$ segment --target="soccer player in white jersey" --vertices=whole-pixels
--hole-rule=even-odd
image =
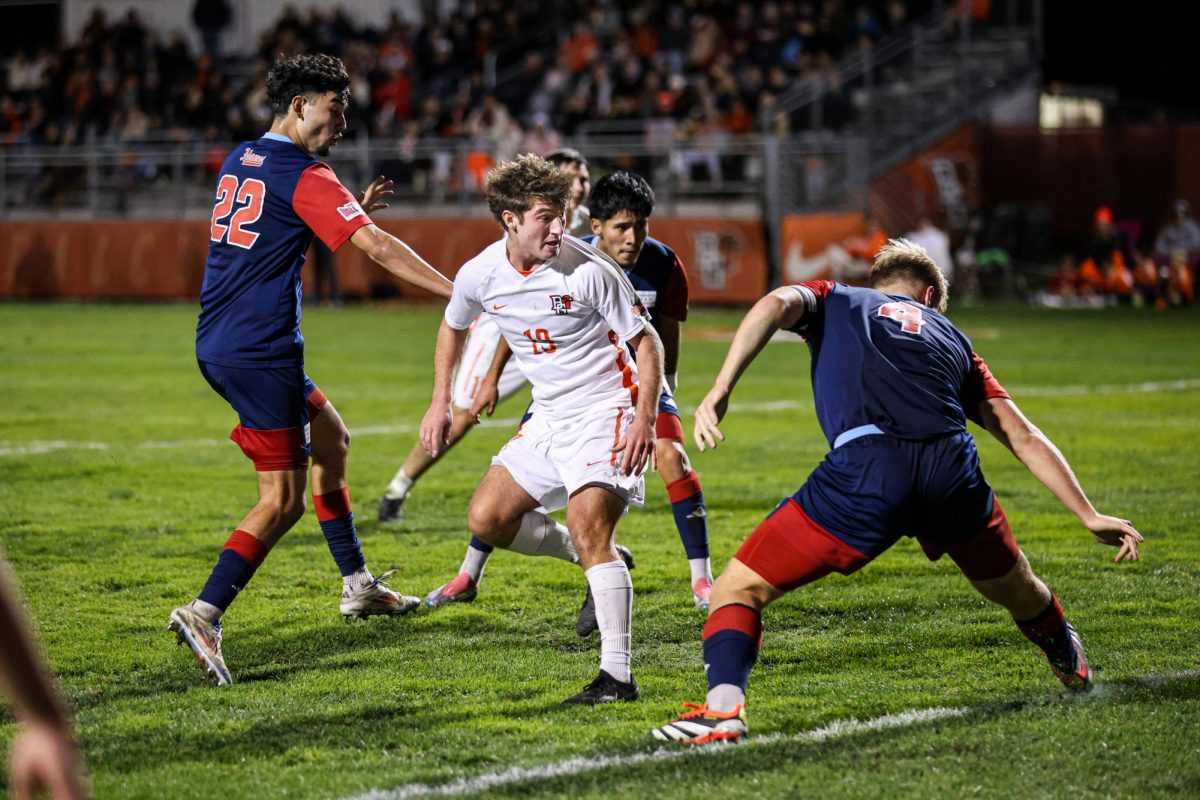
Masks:
[[[480,314],[470,328],[460,367],[454,378],[452,404],[453,421],[447,445],[435,456],[426,453],[419,441],[414,443],[406,459],[389,484],[378,504],[377,517],[381,524],[399,524],[403,518],[403,507],[415,484],[438,460],[479,422],[479,416],[468,412],[496,354],[501,337],[498,327],[484,314]],[[578,236],[591,234],[589,211],[584,204],[590,189],[590,174],[587,160],[578,150],[563,147],[546,155],[546,160],[562,169],[571,179],[571,192],[567,207],[565,224],[568,233]],[[515,363],[509,361],[500,376],[498,387],[500,402],[516,392],[527,382]],[[485,558],[492,549],[476,537],[471,543]]]
[[[468,520],[471,533],[490,544],[530,555],[550,555],[581,564],[594,597],[601,636],[600,673],[566,704],[588,704],[637,699],[639,691],[630,669],[633,590],[628,568],[614,547],[614,527],[628,505],[641,505],[644,493],[643,472],[655,449],[655,423],[662,376],[662,347],[630,282],[615,264],[578,239],[563,234],[570,179],[562,170],[537,156],[521,156],[496,168],[488,179],[487,204],[507,234],[461,268],[436,341],[434,393],[419,434],[427,452],[436,453],[444,446],[451,424],[451,377],[459,361],[467,328],[482,310],[496,322],[533,390],[532,417],[494,458],[471,503]],[[566,507],[566,528],[542,513]],[[627,346],[636,353],[636,363],[628,357]]]

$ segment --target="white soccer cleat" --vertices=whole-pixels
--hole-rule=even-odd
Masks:
[[[712,581],[707,578],[700,578],[695,581],[692,586],[693,594],[693,600],[695,608],[703,612],[707,613],[710,606],[712,587]]]
[[[650,735],[661,741],[677,743],[683,745],[697,745],[715,742],[737,742],[749,733],[743,704],[728,712],[720,712],[708,709],[705,705],[684,702],[684,707],[691,709],[672,722],[653,730]]]
[[[364,619],[373,615],[384,615],[393,616],[406,614],[421,606],[420,598],[400,594],[381,582],[398,571],[393,569],[382,574],[361,589],[351,590],[348,585],[344,587],[340,605],[340,613],[347,620],[354,618]]]
[[[174,609],[170,615],[168,628],[176,633],[178,643],[187,643],[204,668],[207,675],[218,686],[232,685],[233,681],[230,673],[224,662],[221,649],[222,635],[220,620],[212,624],[196,612],[192,606],[188,604]]]

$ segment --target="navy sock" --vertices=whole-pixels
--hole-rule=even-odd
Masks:
[[[1073,668],[1075,660],[1075,652],[1068,630],[1063,610],[1057,598],[1052,595],[1050,602],[1044,610],[1032,619],[1016,622],[1017,626],[1026,637],[1042,649],[1051,663],[1066,668]]]
[[[711,614],[704,628],[703,653],[709,688],[724,684],[732,684],[746,690],[750,673],[758,655],[761,637],[761,618],[758,611],[742,605],[726,605]]]
[[[694,471],[690,471],[687,475],[668,484],[667,488],[677,529],[688,559],[709,558],[709,546],[705,501],[699,480]]]
[[[331,553],[343,577],[353,574],[365,566],[365,559],[356,532],[353,513],[350,506],[348,487],[343,487],[333,492],[313,496],[313,503],[319,523]]]
[[[266,556],[267,550],[261,542],[245,531],[235,530],[228,539],[198,599],[214,606],[224,612],[249,581]]]
[[[494,547],[475,536],[472,535],[469,546],[484,553],[490,553],[494,551]]]

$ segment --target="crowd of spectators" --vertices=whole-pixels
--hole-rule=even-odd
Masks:
[[[1094,213],[1092,229],[1082,253],[1063,253],[1056,271],[1050,278],[1046,290],[1035,297],[1035,303],[1052,307],[1102,307],[1114,305],[1129,305],[1159,309],[1190,304],[1195,301],[1195,281],[1200,262],[1200,224],[1192,215],[1190,203],[1182,198],[1174,203],[1170,218],[1159,231],[1150,247],[1141,246],[1137,240],[1136,227],[1118,225],[1109,206],[1099,206]]]
[[[684,136],[716,131],[728,135],[753,132],[777,95],[799,79],[818,76],[849,49],[867,47],[908,21],[910,7],[902,0],[861,0],[851,6],[839,0],[643,0],[634,4],[612,0],[475,0],[470,16],[461,10],[414,25],[396,14],[381,28],[359,26],[340,8],[299,12],[291,7],[262,35],[256,53],[216,53],[219,31],[196,15],[207,50],[193,53],[181,31],[151,30],[133,8],[114,20],[97,8],[76,41],[6,53],[0,96],[0,136],[49,145],[148,139],[230,141],[258,134],[269,121],[261,80],[274,57],[306,50],[339,54],[353,77],[353,126],[377,136],[484,137],[503,155],[529,147],[544,151],[588,121],[662,119],[674,123]],[[825,124],[835,128],[847,122],[849,105],[836,104]]]

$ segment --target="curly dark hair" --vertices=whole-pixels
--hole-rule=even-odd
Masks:
[[[531,154],[526,154],[499,165],[488,176],[486,195],[489,209],[500,224],[504,228],[503,211],[512,211],[523,221],[524,214],[539,200],[564,211],[570,198],[572,179],[566,172],[542,158]]]
[[[329,92],[338,93],[343,104],[348,103],[350,79],[341,60],[327,54],[303,54],[277,60],[267,76],[267,100],[274,114],[278,117],[286,116],[291,100],[298,95],[319,95]]]
[[[634,217],[647,218],[652,214],[655,203],[654,192],[645,179],[634,173],[618,170],[599,180],[594,186],[588,199],[588,207],[592,219],[602,222],[611,219],[622,211],[629,211]]]

